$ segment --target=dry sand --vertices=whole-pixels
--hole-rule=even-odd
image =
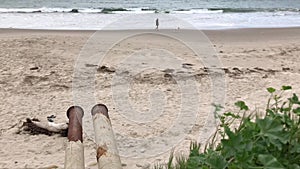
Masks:
[[[167,161],[171,148],[175,147],[175,152],[187,152],[190,140],[198,140],[207,136],[198,136],[201,130],[205,125],[212,108],[212,92],[215,88],[211,87],[213,75],[208,73],[204,63],[188,48],[178,41],[155,33],[163,33],[180,34],[190,38],[190,45],[197,45],[200,36],[205,43],[205,38],[198,31],[186,30],[165,30],[148,34],[142,34],[119,41],[106,55],[100,64],[88,59],[81,58],[84,63],[82,67],[75,69],[76,58],[81,54],[88,55],[93,53],[88,47],[97,48],[97,52],[105,52],[105,47],[113,43],[112,39],[116,39],[125,34],[140,33],[144,31],[106,31],[98,32],[99,38],[94,45],[90,40],[84,51],[83,48],[94,31],[62,31],[1,29],[0,34],[0,73],[1,120],[0,125],[0,168],[63,168],[64,162],[64,155],[67,139],[59,136],[32,135],[19,131],[19,127],[26,118],[34,118],[45,119],[50,115],[56,115],[55,122],[67,122],[66,110],[74,104],[73,94],[75,90],[84,92],[87,85],[85,79],[79,80],[73,87],[74,79],[73,75],[79,68],[81,77],[95,77],[94,89],[91,93],[97,102],[106,104],[109,109],[111,120],[121,155],[124,168],[148,168],[154,163]],[[225,72],[224,80],[226,87],[225,110],[235,110],[233,105],[236,100],[245,100],[252,110],[258,109],[263,110],[268,97],[265,89],[271,86],[279,89],[282,85],[290,85],[294,88],[293,92],[300,94],[300,85],[298,81],[300,77],[300,28],[283,28],[279,29],[245,29],[214,31],[203,31],[209,38],[216,51],[210,49],[208,56],[217,54],[221,62],[219,69]],[[89,120],[91,107],[95,102],[88,103],[79,99],[85,111],[85,131],[84,138],[86,168],[96,168],[95,148],[91,124]],[[186,105],[195,105],[198,111],[186,119],[179,114]],[[180,58],[180,65],[167,57],[168,56]],[[195,84],[196,88],[185,88],[186,83]],[[158,135],[166,136],[161,140],[156,140]],[[125,109],[128,104],[134,109]],[[173,137],[178,140],[170,141]],[[183,130],[177,128],[182,126]],[[185,120],[195,120],[191,122]],[[103,65],[108,66],[99,68]]]

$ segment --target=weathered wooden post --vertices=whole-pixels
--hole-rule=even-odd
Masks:
[[[82,133],[82,118],[84,114],[84,112],[82,108],[78,106],[71,106],[67,111],[67,117],[69,118],[68,135],[68,139],[69,141],[66,149],[65,156],[65,164],[64,168],[67,169],[83,169],[85,168],[84,161],[84,151]]]
[[[114,134],[112,128],[108,113],[108,110],[106,106],[102,104],[96,104],[92,109],[91,113],[93,117],[93,122],[95,134],[95,138],[97,145],[97,156],[98,168],[101,169],[122,169],[121,162],[116,143],[114,138]]]

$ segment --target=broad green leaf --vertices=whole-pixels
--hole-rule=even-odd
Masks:
[[[295,93],[294,93],[292,98],[289,98],[289,101],[293,104],[300,104],[298,97]]]
[[[269,154],[261,154],[259,155],[258,156],[258,160],[263,164],[264,168],[265,169],[286,169],[281,165],[283,164],[279,163],[277,159],[273,156]]]
[[[297,109],[293,109],[293,111],[296,115],[300,116],[300,107],[295,108]]]
[[[276,147],[279,151],[282,151],[283,147],[284,146],[286,145],[282,143],[279,139],[275,139],[275,137],[273,137],[273,139],[270,139],[266,140],[267,144],[271,144]],[[272,138],[272,136],[270,137]],[[278,138],[278,135],[277,136]]]
[[[291,169],[300,169],[300,166],[296,164],[294,164],[288,167]]]
[[[197,169],[199,168],[203,169],[205,162],[207,158],[203,153],[202,155],[198,156],[189,157],[189,158],[186,163],[187,169],[191,169],[193,168]]]
[[[296,153],[300,154],[300,143],[295,143],[295,146],[294,144],[291,150],[291,153]]]
[[[236,106],[240,108],[240,110],[249,110],[248,106],[246,105],[244,101],[239,101],[235,103]]]
[[[232,156],[236,156],[236,154],[242,152],[246,150],[246,146],[248,146],[243,143],[243,139],[242,134],[238,133],[235,133],[230,130],[228,126],[227,126],[223,129],[225,129],[225,132],[228,137],[228,139],[222,139],[221,142],[223,146],[222,154],[223,154],[225,158],[228,158]]]
[[[289,107],[285,107],[287,108],[281,108],[280,111],[283,112],[290,112],[291,110],[291,108]]]
[[[256,120],[257,124],[260,129],[261,136],[262,135],[267,137],[270,139],[277,139],[281,141],[281,142],[285,144],[288,140],[288,135],[283,132],[283,127],[280,121],[269,117],[265,117],[264,119],[258,119]],[[274,142],[276,141],[272,141],[270,142]]]
[[[290,86],[282,86],[282,90],[291,90],[293,88]]]
[[[277,90],[271,87],[269,87],[268,89],[267,87],[267,90],[269,93],[273,93]]]
[[[206,164],[210,166],[210,168],[215,169],[225,169],[227,167],[228,163],[224,158],[216,153],[214,153],[207,159]]]

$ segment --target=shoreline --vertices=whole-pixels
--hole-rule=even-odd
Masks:
[[[285,43],[296,43],[300,37],[300,27],[286,27],[284,28],[241,28],[235,29],[213,30],[208,30],[186,29],[162,29],[158,31],[153,29],[119,30],[97,30],[99,31],[91,30],[63,30],[41,29],[20,29],[0,28],[0,36],[13,36],[14,34],[19,35],[21,34],[26,35],[36,34],[39,35],[66,35],[87,36],[91,36],[97,32],[102,36],[109,38],[109,35],[113,35],[121,33],[141,33],[145,32],[152,33],[165,33],[163,32],[173,33],[180,32],[184,34],[186,33],[191,35],[199,33],[198,35],[202,36],[203,34],[213,43],[218,47],[218,44],[222,44],[222,46],[233,45],[239,45],[240,42],[256,45],[256,43],[272,42],[272,43],[285,41]]]
[[[155,29],[119,29],[109,30],[101,29],[97,30],[89,29],[51,29],[35,29],[17,28],[0,28],[0,31],[5,30],[25,31],[53,31],[62,32],[69,31],[73,31],[77,32],[78,31],[86,32],[105,31],[155,31]],[[273,30],[284,29],[299,29],[300,27],[300,26],[293,26],[291,27],[263,27],[245,28],[229,28],[211,29],[181,29],[179,30],[196,31],[226,31],[243,30],[264,30],[269,29]],[[160,29],[158,30],[169,31],[173,31],[178,29]]]

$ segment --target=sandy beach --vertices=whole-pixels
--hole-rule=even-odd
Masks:
[[[142,169],[150,168],[156,163],[163,163],[167,161],[172,147],[178,153],[185,153],[189,150],[189,142],[208,137],[199,134],[205,126],[212,109],[214,85],[212,86],[213,77],[207,69],[207,63],[198,59],[213,56],[219,58],[219,63],[210,66],[223,72],[224,89],[225,94],[223,99],[225,110],[238,110],[232,105],[239,100],[244,100],[249,106],[251,111],[264,110],[269,95],[265,88],[270,87],[279,88],[283,85],[289,85],[293,87],[293,93],[300,94],[300,67],[300,28],[208,30],[202,32],[193,30],[162,30],[158,31],[150,30],[145,33],[141,30],[121,31],[100,31],[96,33],[92,31],[69,31],[0,29],[0,94],[1,100],[0,111],[1,115],[0,128],[0,168],[63,168],[67,138],[56,135],[51,136],[43,135],[31,135],[19,129],[26,118],[35,118],[47,120],[46,116],[55,115],[55,122],[60,123],[67,122],[66,110],[75,103],[80,103],[85,112],[84,127],[85,164],[87,169],[96,169],[97,165],[94,140],[90,120],[90,111],[95,102],[106,104],[109,110],[111,121],[121,156],[121,160],[124,169]],[[95,100],[91,102],[80,96],[75,96],[74,102],[74,91],[84,92],[91,84],[93,88],[92,93],[86,92]],[[210,48],[197,55],[188,45],[197,45],[197,41]],[[189,105],[194,105],[196,111],[186,119],[180,114]],[[189,44],[163,35],[166,34],[177,35],[189,37]],[[93,81],[81,79],[77,82],[74,77],[78,71],[81,77],[91,77]],[[106,55],[98,62],[93,62],[98,53]],[[136,36],[119,39],[131,34]],[[163,136],[157,141],[158,134]],[[174,61],[171,57],[179,59]],[[164,140],[168,138],[175,140]]]

